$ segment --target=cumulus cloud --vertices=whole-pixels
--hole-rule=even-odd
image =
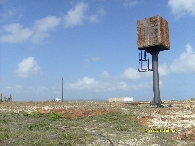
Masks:
[[[11,24],[4,26],[5,27],[1,30],[4,31],[5,31],[9,34],[7,34],[0,36],[0,42],[15,43],[21,42],[26,40],[32,35],[32,31],[31,30],[27,28],[23,28],[23,26],[17,23],[12,23],[14,24]]]
[[[62,19],[55,16],[51,16],[51,15],[46,17],[39,20],[35,20],[35,21],[32,26],[33,27],[25,28],[20,24],[16,23],[6,25],[1,29],[0,30],[0,42],[15,43],[21,42],[26,40],[30,38],[33,44],[34,43],[39,43],[44,39],[50,36],[49,32],[51,31],[55,31],[57,26],[59,26],[61,20]],[[90,21],[91,23],[100,22],[99,17],[105,15],[106,13],[103,7],[97,8],[96,13],[88,17],[85,13],[88,7],[88,3],[80,2],[76,4],[74,8],[69,10],[63,19],[64,25],[65,28],[72,27],[74,26],[83,24],[83,23],[85,19]],[[9,14],[10,18],[13,14],[13,11],[8,11],[6,14],[6,18],[7,18]],[[2,19],[2,13],[0,16]]]
[[[165,63],[163,64],[162,65],[158,67],[159,75],[160,76],[167,76],[169,73],[169,68],[168,67]]]
[[[171,9],[173,14],[178,15],[176,16],[180,17],[184,15],[187,14],[195,16],[195,1],[193,0],[169,0],[168,3],[168,5]]]
[[[175,59],[170,66],[171,71],[174,72],[195,72],[195,52],[194,54],[193,49],[191,45],[189,44],[187,44],[186,47],[186,52],[182,53],[179,58]]]
[[[55,16],[48,16],[44,18],[39,20],[36,20],[32,28],[23,28],[23,26],[17,23],[15,23],[4,26],[2,30],[1,31],[1,35],[2,33],[3,35],[0,36],[0,42],[15,43],[21,42],[26,40],[30,38],[31,38],[33,43],[37,43],[44,39],[44,38],[49,37],[49,31],[55,30],[55,29],[60,23],[60,18],[58,18]],[[4,32],[6,32],[9,34],[3,34]]]
[[[121,79],[126,80],[137,80],[147,78],[152,77],[153,73],[152,71],[142,72],[138,72],[138,70],[130,67],[129,68],[124,71],[124,72],[120,77]],[[169,73],[169,68],[165,63],[159,66],[158,67],[159,76],[167,76]],[[149,66],[152,67],[152,66],[151,62]],[[145,65],[143,68],[147,68]]]
[[[89,17],[91,23],[95,23],[99,22],[99,20],[97,14],[94,14]]]
[[[152,76],[152,72],[150,71],[142,73],[144,72],[138,72],[138,70],[130,67],[129,68],[125,70],[123,74],[122,74],[120,78],[126,80],[136,80],[149,77]]]
[[[109,78],[109,73],[106,71],[105,71],[101,73],[100,77],[103,78]]]
[[[35,75],[41,73],[41,69],[37,64],[37,63],[34,59],[33,57],[29,57],[25,59],[23,59],[23,61],[18,64],[18,70],[17,68],[16,73],[19,77],[23,78],[27,78],[33,75]]]
[[[80,78],[76,83],[73,83],[69,84],[69,88],[73,89],[82,90],[94,88],[94,86],[95,86],[99,83],[93,78],[85,77],[81,80]]]
[[[123,82],[117,82],[115,89],[127,90],[127,84],[126,83],[122,81]]]
[[[130,89],[137,90],[138,89],[149,88],[153,88],[153,81],[149,81],[151,82],[145,82],[137,84],[130,85],[129,88]],[[159,80],[159,88],[161,88],[163,84],[161,80]]]
[[[169,73],[174,72],[183,72],[194,73],[195,71],[195,63],[194,65],[195,59],[195,54],[191,45],[189,44],[187,44],[186,47],[186,52],[182,53],[179,57],[179,58],[174,59],[169,68],[165,63],[164,63],[158,67],[159,74],[160,78],[162,76],[167,76]],[[121,79],[126,80],[137,80],[152,77],[152,73],[154,73],[150,71],[144,72],[138,72],[138,70],[130,67],[128,67],[120,77]],[[152,65],[153,64],[150,64],[150,68]],[[145,68],[147,67],[142,67]]]
[[[34,32],[32,38],[33,43],[37,43],[41,41],[43,39],[47,37],[49,37],[49,33],[47,32],[52,31],[54,31],[56,27],[60,24],[61,19],[56,17],[57,16],[48,16],[44,18],[39,20],[36,20],[33,26],[33,30]]]
[[[134,90],[144,88],[149,88],[153,87],[153,83],[151,80],[150,82],[146,82],[137,84],[134,84],[130,86],[130,89],[136,89]]]
[[[106,14],[106,12],[104,8],[102,7],[98,8],[97,7],[97,12],[89,17],[89,21],[92,23],[94,23],[101,22],[99,17],[100,17]]]
[[[127,84],[124,82],[118,82],[114,83],[108,82],[105,83],[97,81],[93,78],[85,77],[83,79],[79,79],[76,83],[69,83],[67,86],[68,89],[75,90],[86,90],[96,92],[106,91],[121,90],[127,90]]]
[[[74,26],[83,24],[83,22],[86,16],[85,17],[85,12],[88,7],[88,4],[83,2],[79,2],[81,3],[77,3],[74,8],[75,9],[70,9],[66,15],[65,14],[64,21],[64,26],[65,28],[72,27]]]

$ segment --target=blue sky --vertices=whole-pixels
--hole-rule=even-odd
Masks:
[[[139,73],[137,70],[139,66],[138,58],[137,33],[137,20],[159,15],[169,22],[170,50],[160,52],[159,58],[160,91],[162,100],[168,100],[172,99],[185,100],[195,97],[195,19],[195,0],[98,0],[78,0],[73,1],[53,0],[35,0],[31,1],[21,0],[0,0],[0,92],[3,93],[3,97],[12,94],[13,100],[18,101],[37,101],[50,100],[56,98],[61,98],[61,84],[62,76],[64,79],[64,100],[76,100],[81,99],[90,100],[94,99],[105,100],[111,97],[124,97],[129,96],[134,98],[134,100],[152,100],[153,96],[152,77],[152,72]],[[151,54],[148,55],[151,60]]]

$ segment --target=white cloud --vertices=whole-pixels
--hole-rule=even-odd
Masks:
[[[122,75],[121,74],[121,79],[128,80],[135,80],[145,78],[152,76],[152,72],[151,71],[145,72],[138,72],[138,70],[130,67],[131,68],[126,69]]]
[[[98,15],[96,14],[94,14],[89,17],[91,23],[95,23],[100,22],[98,18]]]
[[[168,67],[165,63],[163,64],[162,65],[158,67],[159,75],[160,76],[165,76],[169,74],[169,68]]]
[[[105,71],[99,76],[102,78],[109,78],[109,73],[106,71]]]
[[[97,13],[100,15],[105,15],[106,13],[105,9],[103,7],[99,7],[98,9],[97,7]]]
[[[107,91],[120,90],[127,90],[127,84],[124,82],[118,82],[114,83],[108,82],[105,83],[97,81],[93,78],[85,77],[81,80],[81,79],[79,80],[75,83],[69,83],[66,88],[73,90],[87,90],[95,92]]]
[[[137,84],[130,85],[130,87],[128,88],[136,90],[138,89],[149,88],[153,88],[153,81],[149,81],[151,82],[145,82]],[[161,80],[159,80],[159,88],[163,87],[161,86],[163,85]]]
[[[162,81],[160,79],[159,81],[159,87],[160,89],[163,85]]]
[[[6,35],[4,35],[0,36],[0,42],[4,42],[13,43],[21,42],[28,39],[32,34],[32,31],[31,30],[27,28],[22,28],[24,27],[19,24],[15,23],[11,24],[4,26],[3,30],[9,33]]]
[[[127,84],[124,82],[118,82],[116,85],[116,89],[127,90]]]
[[[195,0],[169,0],[168,2],[168,6],[170,6],[173,14],[177,15],[179,17],[184,16],[182,15],[189,14],[195,16]]]
[[[43,39],[47,37],[49,37],[48,31],[52,31],[56,29],[55,28],[60,24],[61,19],[56,17],[57,16],[48,16],[44,18],[39,20],[36,20],[33,26],[33,29],[34,33],[32,37],[32,39],[33,43],[37,43],[41,41]]]
[[[92,23],[94,23],[101,22],[99,17],[105,15],[106,13],[105,9],[102,7],[98,8],[97,7],[97,12],[89,17],[89,21]]]
[[[153,86],[153,82],[151,81],[152,82],[147,82],[136,84],[131,85],[130,88],[130,89],[134,89],[137,90],[135,89],[148,88],[152,88]]]
[[[33,57],[28,57],[27,59],[23,59],[23,61],[18,64],[18,70],[17,68],[16,73],[19,77],[23,78],[27,78],[33,75],[35,75],[41,73],[41,69],[37,64],[37,63],[34,59]]]
[[[136,69],[129,67],[129,68],[124,71],[124,72],[120,77],[121,79],[128,80],[137,80],[151,77],[153,76],[153,72],[152,71],[140,72]],[[165,63],[159,66],[158,67],[159,76],[165,76],[169,74],[169,69]],[[150,68],[152,68],[152,64],[150,62]],[[143,66],[143,68],[148,68],[145,66]]]
[[[21,42],[26,40],[32,37],[32,41],[33,43],[37,43],[41,41],[43,39],[47,37],[49,37],[49,35],[48,31],[50,31],[55,30],[55,29],[60,23],[60,21],[61,19],[54,16],[48,16],[44,18],[39,20],[36,20],[32,28],[32,29],[27,28],[23,28],[23,26],[19,24],[15,23],[4,26],[5,27],[1,30],[1,34],[3,34],[4,30],[6,32],[8,32],[8,34],[2,35],[0,37],[0,42],[15,43]]]
[[[98,84],[97,80],[96,82],[94,78],[85,77],[81,80],[78,80],[77,83],[75,83],[69,84],[69,88],[73,89],[82,90],[89,89],[94,88],[92,87]]]
[[[187,44],[186,47],[186,52],[182,53],[179,58],[175,59],[170,66],[171,71],[174,72],[195,72],[195,52],[194,54],[193,49],[191,45],[189,44]]]
[[[160,78],[162,76],[167,76],[169,73],[174,72],[183,72],[194,73],[195,71],[195,54],[191,45],[189,44],[187,44],[186,47],[186,52],[182,53],[179,58],[173,60],[173,61],[169,68],[165,63],[161,65],[158,68]],[[152,77],[153,72],[152,71],[142,72],[138,72],[138,70],[130,67],[128,67],[120,77],[121,79],[126,80],[137,80],[145,78]],[[153,64],[150,64],[150,68],[152,65]],[[147,67],[142,67],[145,68]]]
[[[72,27],[74,26],[83,24],[83,22],[85,18],[85,12],[88,7],[88,4],[83,2],[79,2],[81,3],[77,3],[74,8],[75,9],[70,9],[66,15],[65,14],[64,21],[64,26],[65,28]]]

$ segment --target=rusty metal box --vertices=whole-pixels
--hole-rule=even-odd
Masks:
[[[169,32],[168,26],[168,22],[160,16],[153,16],[155,17],[148,18],[142,19],[144,20],[139,20],[137,21],[137,25],[138,47],[139,50],[149,50],[147,51],[154,49],[158,49],[161,51],[165,50],[169,50],[170,49]]]

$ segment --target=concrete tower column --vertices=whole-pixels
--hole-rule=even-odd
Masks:
[[[152,61],[153,77],[153,91],[154,95],[153,99],[152,104],[156,104],[154,105],[160,106],[162,102],[160,98],[160,94],[159,83],[159,79],[158,64],[158,55],[160,51],[158,50],[153,50],[151,53],[152,57]]]

